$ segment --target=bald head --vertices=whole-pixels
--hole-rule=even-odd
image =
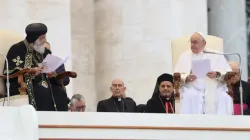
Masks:
[[[112,92],[113,96],[118,97],[123,97],[125,93],[126,87],[125,88],[124,83],[121,79],[117,78],[113,80],[111,85],[110,90]]]
[[[236,74],[234,78],[230,80],[232,80],[232,83],[237,83],[240,79],[240,72],[239,63],[235,61],[230,61],[229,64],[230,65],[233,72],[236,72]]]
[[[122,84],[124,87],[124,83],[121,79],[117,78],[112,81],[112,85],[115,84]]]
[[[239,72],[239,63],[235,61],[230,61],[229,64],[231,67],[232,71],[237,72]]]
[[[196,32],[190,37],[191,49],[194,54],[197,54],[204,50],[206,43],[206,42],[202,34],[197,32]]]

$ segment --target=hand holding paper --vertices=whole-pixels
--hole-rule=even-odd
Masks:
[[[212,79],[215,78],[216,78],[217,74],[216,72],[209,72],[208,71],[207,76]]]
[[[49,73],[57,71],[55,70],[57,69],[66,62],[69,58],[69,56],[68,56],[63,59],[60,58],[56,56],[50,54],[49,53],[43,61],[42,64],[44,67],[43,71],[41,72],[44,73]]]

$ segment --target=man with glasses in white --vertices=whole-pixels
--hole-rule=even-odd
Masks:
[[[174,72],[181,74],[181,78],[182,84],[180,92],[181,96],[181,100],[180,114],[216,114],[233,115],[233,104],[232,99],[227,93],[228,89],[226,84],[224,81],[224,77],[227,72],[232,71],[228,63],[223,55],[218,55],[205,52],[206,43],[206,36],[199,32],[195,32],[190,38],[190,49],[182,53],[175,67]],[[207,67],[207,70],[204,70],[204,67]],[[213,52],[217,51],[211,50]],[[196,66],[193,65],[196,63]],[[199,74],[202,72],[202,75]],[[207,47],[206,51],[208,51]]]

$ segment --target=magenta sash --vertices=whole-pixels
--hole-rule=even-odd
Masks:
[[[240,110],[241,106],[240,104],[234,104],[234,115],[241,115],[241,108]],[[248,109],[248,105],[247,104],[243,104],[243,111],[247,109]]]

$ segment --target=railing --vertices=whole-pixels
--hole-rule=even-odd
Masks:
[[[88,140],[107,139],[126,140],[130,139],[139,140],[152,140],[156,139],[173,140],[222,140],[222,139],[233,140],[239,138],[242,140],[249,140],[250,134],[250,117],[244,116],[226,116],[204,115],[192,115],[170,114],[157,114],[135,113],[98,113],[94,112],[90,113],[60,112],[38,112],[39,128],[39,134],[40,140],[83,140],[90,139]]]

